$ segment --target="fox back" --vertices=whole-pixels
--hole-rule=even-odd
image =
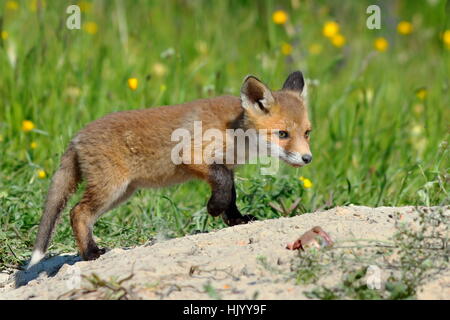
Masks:
[[[207,205],[208,213],[214,216],[222,215],[225,223],[231,226],[255,220],[254,216],[241,214],[236,206],[236,195],[233,170],[237,160],[227,161],[230,151],[239,147],[234,136],[228,139],[236,130],[256,132],[257,142],[262,143],[270,152],[293,166],[302,166],[312,161],[309,145],[309,135],[311,131],[304,94],[304,81],[302,73],[298,71],[289,75],[280,91],[272,91],[254,76],[245,77],[239,97],[227,96],[198,100],[178,105],[113,113],[89,124],[74,137],[62,158],[60,167],[55,173],[50,186],[33,253],[29,267],[40,261],[47,250],[53,229],[70,196],[75,192],[82,180],[86,180],[86,188],[80,202],[73,207],[70,213],[71,223],[82,259],[92,260],[97,258],[106,251],[97,247],[92,234],[93,226],[97,218],[126,200],[140,187],[161,187],[194,179],[202,179],[210,185],[212,193]],[[211,153],[211,145],[212,135],[216,138]],[[187,139],[180,147],[180,136]],[[209,139],[204,137],[210,132]]]

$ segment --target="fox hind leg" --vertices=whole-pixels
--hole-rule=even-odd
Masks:
[[[130,197],[133,193],[135,189],[127,183],[119,185],[115,185],[115,187],[109,187],[108,191],[96,189],[88,186],[80,202],[72,209],[70,214],[71,224],[78,247],[83,260],[96,260],[101,254],[105,253],[105,249],[100,249],[95,242],[93,236],[93,227],[97,219],[104,213],[112,209]]]
[[[79,250],[81,257],[85,260],[93,260],[99,257],[105,250],[99,249],[93,238],[92,229],[95,222],[96,208],[90,203],[86,201],[82,201],[75,206],[71,211],[70,215],[72,228]]]

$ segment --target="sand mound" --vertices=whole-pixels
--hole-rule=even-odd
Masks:
[[[304,232],[317,225],[323,227],[336,242],[353,239],[389,240],[395,231],[393,215],[398,212],[403,214],[405,220],[412,220],[416,213],[413,207],[387,207],[373,208],[358,206],[349,206],[293,217],[254,222],[250,224],[231,227],[205,234],[199,234],[164,241],[152,242],[146,245],[130,249],[112,249],[96,261],[82,262],[76,254],[56,256],[42,262],[29,271],[0,276],[0,299],[80,299],[117,298],[123,296],[133,299],[208,299],[212,298],[235,299],[305,299],[305,290],[313,289],[314,285],[296,285],[294,280],[261,264],[261,257],[270,265],[276,266],[278,270],[289,272],[292,259],[298,259],[298,252],[286,250],[286,244],[295,240]],[[418,299],[450,299],[450,279],[448,270],[422,287],[418,295]],[[97,289],[92,289],[95,282]]]

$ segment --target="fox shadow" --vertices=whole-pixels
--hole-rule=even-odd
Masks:
[[[59,255],[45,259],[28,269],[24,268],[13,275],[14,280],[15,288],[19,288],[20,287],[28,284],[29,282],[38,278],[44,273],[45,273],[47,277],[54,277],[64,265],[73,265],[78,262],[82,260],[80,256],[75,254],[73,255]]]

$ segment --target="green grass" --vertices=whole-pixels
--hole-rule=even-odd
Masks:
[[[73,135],[87,123],[111,112],[179,103],[199,98],[225,94],[238,94],[242,79],[248,74],[255,74],[274,89],[279,89],[290,70],[300,69],[313,82],[309,87],[310,113],[314,128],[311,143],[314,159],[312,164],[302,169],[293,169],[284,165],[278,177],[259,176],[259,168],[250,165],[237,170],[238,202],[243,211],[264,219],[280,216],[267,203],[283,201],[287,206],[301,196],[301,205],[294,215],[326,207],[352,203],[370,206],[429,205],[448,204],[449,158],[449,90],[450,50],[444,46],[441,35],[448,28],[448,1],[389,1],[382,9],[382,30],[366,29],[366,8],[371,1],[300,1],[300,8],[295,8],[296,1],[83,1],[92,4],[90,11],[82,13],[82,23],[95,22],[99,29],[96,34],[65,28],[65,9],[72,1],[47,0],[44,7],[35,11],[30,9],[30,1],[18,1],[18,10],[8,9],[8,1],[0,0],[0,30],[9,33],[0,43],[0,269],[19,264],[30,255],[51,175],[57,167],[61,155]],[[225,226],[219,219],[208,218],[204,208],[209,195],[208,187],[202,182],[190,182],[172,188],[140,191],[126,204],[105,215],[96,225],[95,232],[101,245],[114,247],[139,245],[156,236],[172,237]],[[76,250],[66,212],[51,244],[50,251],[56,253]],[[345,47],[336,48],[322,34],[323,24],[331,20],[337,21],[346,40]],[[289,15],[288,25],[275,25],[271,14],[278,9],[284,9]],[[414,28],[413,33],[405,36],[397,33],[396,26],[400,20],[412,21]],[[390,42],[387,52],[374,51],[373,41],[378,37],[384,37]],[[37,127],[31,132],[21,131],[22,120],[31,120]],[[139,88],[133,92],[126,86],[129,77],[139,78]],[[298,178],[301,174],[313,182],[313,188],[304,189]],[[291,43],[293,50],[291,56],[284,56],[280,49],[283,43]],[[425,87],[427,97],[422,101],[415,92]],[[47,179],[38,179],[37,172],[40,168],[48,173]],[[314,54],[309,51],[312,45],[321,47],[321,53]],[[155,64],[164,65],[165,74],[159,74]],[[32,142],[37,142],[37,149],[29,147]]]

